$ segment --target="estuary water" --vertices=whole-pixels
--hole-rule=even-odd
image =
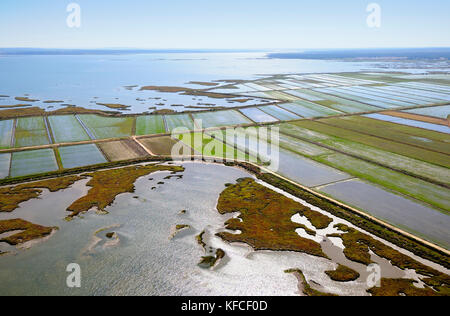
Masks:
[[[70,105],[107,110],[109,109],[96,103],[124,104],[132,107],[125,113],[140,113],[156,109],[172,109],[178,111],[185,109],[179,105],[196,106],[203,104],[214,104],[218,106],[237,106],[228,100],[200,97],[184,96],[177,93],[162,93],[151,91],[139,91],[139,87],[147,85],[172,86],[184,86],[194,88],[208,88],[204,86],[186,84],[192,81],[208,82],[215,80],[240,79],[256,79],[263,75],[275,74],[358,71],[372,69],[373,63],[328,61],[322,60],[295,60],[266,58],[266,53],[206,53],[163,53],[145,54],[99,55],[0,55],[0,95],[9,97],[0,97],[0,105],[10,105],[27,102],[17,101],[13,98],[26,96],[39,101],[31,104],[50,110]],[[257,99],[239,105],[261,104]],[[43,101],[64,101],[61,103],[43,103]]]
[[[342,253],[342,241],[325,238],[326,234],[338,232],[332,225],[343,221],[332,216],[334,223],[327,229],[318,231],[316,237],[309,236],[298,230],[299,235],[318,241],[332,260],[291,252],[252,251],[246,244],[227,244],[214,235],[224,229],[224,222],[233,215],[221,216],[216,209],[218,196],[225,188],[225,183],[234,183],[238,178],[250,176],[246,171],[216,164],[194,163],[182,163],[186,170],[181,178],[166,179],[168,172],[161,172],[140,178],[136,183],[136,192],[119,195],[111,207],[107,207],[108,215],[99,215],[92,211],[70,222],[64,221],[66,207],[87,192],[86,180],[80,181],[70,188],[56,193],[45,193],[42,198],[23,203],[20,208],[10,214],[1,214],[0,219],[19,217],[43,225],[57,225],[60,229],[51,237],[27,250],[18,250],[1,244],[0,250],[16,251],[16,255],[0,256],[0,295],[241,295],[300,295],[297,279],[293,275],[284,273],[286,269],[297,268],[303,270],[306,277],[317,289],[344,295],[365,295],[367,274],[365,266],[346,260]],[[202,269],[197,264],[205,254],[194,237],[205,230],[204,240],[208,247],[222,248],[227,256],[213,269]],[[337,268],[337,263],[345,264],[358,271],[362,277],[356,281],[347,283],[332,282],[323,272]],[[385,260],[373,255],[372,260],[380,264],[383,276],[395,278],[402,277],[416,278],[415,273],[394,268]],[[81,288],[68,288],[66,282],[68,275],[65,268],[71,263],[77,263],[81,269]],[[174,225],[190,225],[191,229],[186,230],[171,238]],[[292,220],[312,227],[306,218],[296,215]],[[105,237],[108,232],[117,234],[117,239],[110,240]]]

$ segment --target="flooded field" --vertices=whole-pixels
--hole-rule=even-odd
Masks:
[[[25,118],[21,118],[17,119],[17,124],[15,130],[15,147],[26,147],[33,146],[46,145],[50,143],[49,136],[47,129],[46,124],[43,117],[29,117]]]
[[[134,122],[133,118],[129,117],[119,118],[103,117],[95,115],[77,115],[80,119],[90,131],[94,135],[95,139],[101,139],[110,138],[131,136]]]
[[[103,163],[108,162],[95,144],[83,144],[85,145],[67,146],[58,148],[62,163],[63,168],[67,169]]]
[[[445,105],[447,106],[430,107],[417,109],[411,110],[407,110],[406,112],[423,115],[431,116],[445,119],[449,119],[448,118],[450,114],[450,105]]]
[[[14,122],[13,120],[3,120],[1,121],[0,122],[0,149],[6,149],[11,147],[12,135],[13,126]]]
[[[157,115],[154,115],[150,116],[141,116],[137,117],[136,122],[136,135],[143,135],[162,134],[166,132],[165,127],[164,120],[163,116]]]
[[[0,179],[2,179],[8,177],[9,173],[10,164],[11,158],[11,154],[9,153],[5,153],[7,154],[0,154]]]
[[[87,133],[78,120],[74,116],[70,115],[71,116],[49,116],[48,120],[50,124],[55,142],[59,143],[70,142],[75,142],[91,140]]]
[[[429,123],[406,119],[380,114],[369,114],[365,116],[372,118],[384,121],[392,122],[405,125],[410,126],[416,127],[443,133],[450,134],[450,127],[446,126]]]
[[[273,106],[268,106],[260,107],[259,109],[263,111],[273,117],[277,119],[282,121],[286,121],[300,119],[300,116],[297,115],[282,108],[278,106],[272,105]]]
[[[257,108],[248,108],[244,109],[239,110],[249,118],[253,121],[257,123],[261,123],[274,122],[278,121],[276,118],[268,114]]]
[[[201,124],[203,128],[240,125],[243,124],[249,124],[253,123],[239,112],[234,110],[230,110],[228,111],[219,111],[200,113],[196,113],[192,115],[195,120],[201,120]]]
[[[376,217],[387,221],[412,233],[417,234],[428,240],[436,243],[448,249],[450,246],[450,237],[448,233],[448,228],[450,224],[450,218],[448,215],[438,212],[423,205],[412,201],[368,183],[358,180],[353,180],[325,186],[320,188],[321,191],[343,202],[364,210]]]
[[[20,152],[16,152],[12,153],[12,157],[10,173],[10,177],[17,177],[42,173],[54,171],[58,170],[58,165],[54,153],[53,149],[41,149],[39,150],[26,151]]]

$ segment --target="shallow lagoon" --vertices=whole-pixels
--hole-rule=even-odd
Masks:
[[[163,53],[128,55],[85,55],[25,56],[0,56],[0,94],[11,96],[7,98],[1,98],[0,105],[16,104],[14,97],[29,94],[31,98],[41,100],[32,104],[43,108],[54,109],[62,107],[60,103],[48,104],[42,102],[46,100],[65,101],[62,103],[98,109],[109,110],[97,103],[118,103],[131,106],[127,113],[139,113],[151,111],[153,107],[178,110],[184,110],[184,107],[175,108],[171,105],[196,106],[200,103],[209,103],[229,107],[236,106],[236,103],[230,103],[226,100],[201,97],[186,96],[173,93],[162,93],[151,91],[139,91],[139,86],[148,85],[177,86],[183,85],[193,88],[206,88],[198,85],[186,84],[191,81],[207,82],[214,80],[241,79],[257,79],[259,74],[335,72],[358,71],[373,67],[374,63],[359,63],[334,61],[273,59],[265,58],[265,53],[216,53],[207,52],[203,53]],[[257,99],[240,105],[258,104]],[[227,89],[230,94],[239,91]]]
[[[0,219],[19,217],[45,225],[58,225],[61,229],[48,240],[26,251],[19,250],[17,256],[0,257],[0,294],[81,295],[119,295],[123,294],[158,295],[298,295],[298,285],[295,276],[282,272],[289,268],[301,268],[308,280],[321,284],[319,289],[347,295],[366,295],[365,267],[359,264],[347,262],[339,248],[339,242],[328,240],[322,244],[325,251],[337,262],[351,266],[362,274],[362,279],[346,284],[331,281],[323,272],[335,268],[336,264],[328,260],[294,252],[253,252],[248,246],[236,244],[230,245],[213,235],[223,229],[223,224],[229,216],[220,216],[216,209],[217,199],[225,184],[250,175],[242,170],[213,164],[183,163],[186,168],[182,179],[165,179],[167,172],[156,173],[137,180],[135,193],[120,195],[108,210],[109,215],[98,215],[92,212],[71,222],[64,222],[65,207],[86,192],[86,179],[76,183],[73,187],[57,193],[45,193],[42,199],[26,202],[12,214],[0,214]],[[223,248],[228,256],[213,270],[200,269],[197,265],[203,252],[194,237],[202,231],[206,230],[205,241],[209,246]],[[82,286],[79,290],[66,288],[66,266],[70,263],[79,263],[82,273]],[[383,276],[402,277],[406,274],[374,255],[373,260],[381,264]],[[190,224],[192,229],[169,240],[171,229],[176,224]],[[108,244],[103,235],[111,231],[117,232],[120,240],[119,245]],[[335,229],[318,230],[318,239]],[[97,245],[94,233],[103,228],[107,229],[97,235],[101,240]],[[303,223],[304,219],[298,216],[292,219]],[[187,210],[186,215],[180,214],[180,210]],[[165,184],[157,185],[162,180]]]

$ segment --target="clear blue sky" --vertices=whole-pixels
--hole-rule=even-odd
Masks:
[[[120,47],[125,48],[231,48],[244,49],[327,48],[411,47],[436,46],[450,46],[450,0],[386,0],[380,1],[340,0],[225,0],[72,0],[0,0],[0,47],[88,48]],[[379,29],[368,28],[366,8],[370,2],[378,2],[382,8],[382,23]],[[73,1],[81,6],[81,28],[69,29],[66,24],[66,6]]]

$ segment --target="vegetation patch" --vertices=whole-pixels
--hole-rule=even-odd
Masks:
[[[26,104],[17,104],[13,105],[0,105],[0,108],[4,109],[17,108],[29,107],[32,105]]]
[[[423,258],[437,263],[447,268],[450,268],[450,263],[449,256],[436,250],[387,228],[384,226],[360,214],[357,214],[348,209],[316,195],[297,186],[275,175],[261,172],[260,168],[256,166],[244,163],[226,163],[227,166],[238,166],[253,174],[259,179],[301,199],[329,213],[346,220],[355,225],[375,235],[415,254]]]
[[[366,291],[374,296],[408,296],[417,297],[438,296],[443,295],[434,291],[429,287],[421,288],[417,288],[414,284],[415,280],[403,279],[387,279],[383,278],[381,281],[381,287],[374,287]]]
[[[341,282],[348,282],[357,280],[360,276],[360,274],[352,269],[342,265],[338,265],[338,267],[336,270],[328,271],[324,272],[334,281]]]
[[[303,288],[302,291],[304,295],[313,297],[316,296],[337,296],[339,295],[321,292],[312,288],[311,287],[307,281],[303,273],[300,269],[290,269],[285,271],[285,273],[290,273],[295,275],[299,280],[300,281]]]
[[[40,100],[35,99],[31,99],[27,97],[15,97],[15,100],[23,102],[36,102]]]
[[[93,178],[86,184],[91,188],[86,195],[76,201],[66,209],[71,213],[67,219],[71,219],[81,213],[86,212],[95,207],[100,211],[105,212],[106,207],[113,203],[117,195],[128,192],[133,193],[135,189],[134,183],[138,178],[155,172],[162,171],[182,172],[185,168],[178,166],[171,166],[155,164],[142,166],[140,165],[116,169],[105,170],[87,174],[85,175]]]
[[[301,252],[321,257],[328,258],[323,252],[320,244],[312,240],[300,237],[295,231],[303,226],[294,222],[290,219],[296,214],[309,209],[299,203],[292,200],[279,193],[257,183],[252,178],[238,179],[238,183],[227,187],[221,194],[219,198],[217,209],[222,214],[239,212],[241,214],[236,218],[232,218],[226,222],[226,228],[232,230],[239,230],[241,234],[233,234],[225,232],[216,235],[229,242],[243,242],[248,244],[256,250],[291,251]],[[306,211],[305,215],[310,213]]]
[[[392,265],[396,266],[403,270],[408,269],[415,270],[418,275],[426,276],[421,280],[429,286],[433,287],[436,292],[450,294],[450,276],[447,275],[425,265],[375,239],[370,236],[360,232],[343,224],[338,224],[334,226],[345,233],[341,234],[332,234],[328,237],[338,237],[342,239],[345,247],[344,251],[344,255],[350,260],[367,265],[372,263],[370,254],[370,250],[377,255],[390,261]]]
[[[26,201],[39,197],[42,193],[42,189],[47,189],[51,192],[56,192],[67,188],[83,178],[79,176],[68,176],[66,177],[62,177],[19,185],[12,187],[6,187],[0,188],[0,212],[11,212],[18,208],[19,204]]]
[[[130,107],[131,106],[120,104],[103,103],[98,103],[98,102],[95,104],[107,107],[112,109],[125,110],[129,109]]]
[[[196,237],[197,242],[205,251],[206,249],[206,244],[203,240],[203,237],[205,233],[205,231],[203,231],[198,235]]]
[[[11,236],[0,239],[0,242],[5,242],[13,246],[25,243],[29,241],[45,237],[51,234],[53,230],[57,229],[57,227],[46,227],[34,224],[21,219],[13,219],[9,220],[0,220],[0,234],[15,231],[21,231]]]
[[[210,256],[203,256],[201,259],[201,260],[198,265],[203,268],[212,268],[217,265],[220,260],[225,257],[226,253],[220,248],[216,250],[214,255]]]
[[[171,240],[175,238],[179,233],[186,230],[191,229],[191,226],[186,224],[177,224],[179,225],[175,225],[172,229],[172,231],[169,238]]]

